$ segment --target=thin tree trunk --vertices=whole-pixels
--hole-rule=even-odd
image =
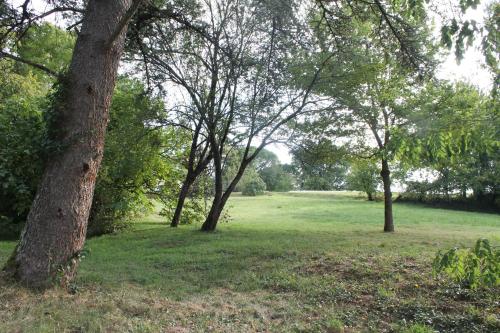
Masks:
[[[213,157],[214,168],[215,176],[215,190],[214,197],[211,208],[204,223],[202,224],[201,231],[214,231],[221,214],[222,208],[220,208],[222,200],[223,192],[222,162],[221,150],[220,152],[219,147],[213,134],[211,134],[210,141]]]
[[[390,170],[386,159],[382,159],[382,164],[381,175],[383,183],[384,193],[384,232],[394,232],[394,227],[392,207],[392,196],[391,187]]]
[[[223,206],[222,206],[220,201],[213,203],[209,212],[206,219],[201,228],[201,232],[202,231],[208,232],[215,231],[217,224],[220,218],[221,213],[223,209]]]
[[[201,231],[215,231],[216,227],[226,203],[234,190],[236,186],[243,176],[244,172],[250,161],[242,163],[238,172],[229,185],[223,194],[221,190],[220,198],[217,197],[217,190],[216,193],[216,198],[215,198],[207,218],[202,226]],[[220,177],[221,183],[222,185],[222,177]],[[222,186],[220,186],[220,187],[222,191]]]
[[[195,158],[195,153],[193,152],[191,157],[189,161],[188,172],[185,180],[181,188],[179,195],[175,212],[171,222],[171,227],[178,227],[184,204],[190,189],[193,184],[206,168],[212,159],[212,154],[210,153],[198,162],[197,166],[193,170],[193,166]],[[191,150],[196,149],[196,145],[194,144]],[[202,153],[203,157],[205,152]]]
[[[223,192],[222,185],[222,171],[219,176],[219,171],[216,170],[215,185],[215,190],[214,199],[210,210],[204,223],[202,224],[201,231],[215,231],[217,224],[224,206],[222,203]]]
[[[176,208],[170,226],[173,227],[177,227],[179,224],[181,215],[185,201],[189,192],[189,190],[195,179],[192,175],[188,173],[179,193],[179,195]]]
[[[133,0],[90,0],[87,7],[81,31],[77,39],[70,68],[62,85],[61,97],[54,109],[57,121],[55,125],[56,135],[63,150],[53,154],[47,164],[37,193],[28,216],[20,241],[5,269],[7,273],[22,283],[33,288],[44,288],[58,282],[66,286],[76,274],[79,254],[84,244],[87,225],[97,173],[102,159],[105,131],[108,120],[108,113],[115,82],[119,60],[122,53],[126,28],[131,14]]]

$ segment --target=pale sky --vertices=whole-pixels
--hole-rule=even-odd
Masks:
[[[440,79],[445,79],[453,81],[465,81],[473,84],[485,91],[491,90],[492,80],[492,76],[484,67],[484,62],[483,57],[478,47],[480,41],[476,41],[476,45],[468,49],[461,63],[457,64],[454,54],[450,52],[445,61],[441,64],[435,76]],[[486,6],[496,0],[483,0],[476,10],[470,10],[466,13],[465,18],[472,19],[481,24],[484,20]],[[291,157],[286,146],[281,144],[268,145],[268,149],[274,152],[279,158],[282,163],[291,163]],[[47,7],[46,2],[42,0],[33,0],[32,5],[35,10],[42,11]],[[446,10],[450,0],[440,0],[434,2],[440,5]],[[51,17],[50,21],[56,24],[61,23],[63,19],[56,17]],[[9,0],[10,3],[18,4],[22,4],[25,0]],[[439,29],[439,22],[436,22],[436,29]],[[435,17],[434,21],[438,21]]]

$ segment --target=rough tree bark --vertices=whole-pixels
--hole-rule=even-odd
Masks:
[[[381,177],[382,177],[384,192],[384,232],[394,232],[394,225],[392,207],[392,198],[391,185],[390,170],[386,159],[382,159]]]
[[[81,31],[77,39],[70,67],[61,86],[61,95],[54,108],[57,135],[62,151],[53,154],[47,163],[37,194],[33,203],[24,229],[20,241],[5,268],[6,273],[31,288],[46,288],[57,282],[67,286],[76,273],[79,253],[84,245],[87,224],[97,173],[102,159],[105,131],[108,121],[108,111],[115,83],[119,60],[123,50],[125,35],[128,21],[141,0],[90,0],[87,6]]]

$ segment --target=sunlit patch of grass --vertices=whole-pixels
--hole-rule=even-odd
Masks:
[[[404,204],[395,204],[396,234],[383,234],[383,203],[364,201],[357,193],[271,193],[257,197],[234,196],[230,201],[232,222],[220,224],[218,231],[211,234],[198,232],[199,225],[182,226],[174,230],[158,215],[139,219],[132,229],[115,235],[108,235],[91,239],[86,244],[89,254],[82,263],[76,283],[77,295],[71,295],[61,290],[52,290],[38,295],[9,284],[0,285],[0,332],[7,332],[121,332],[125,331],[140,332],[237,332],[270,331],[330,332],[385,331],[425,332],[429,329],[462,332],[494,330],[499,325],[494,293],[464,293],[432,278],[430,265],[436,250],[457,245],[471,245],[477,238],[484,237],[497,245],[500,241],[500,222],[498,215],[442,210]],[[0,263],[4,263],[14,246],[15,242],[0,242]]]

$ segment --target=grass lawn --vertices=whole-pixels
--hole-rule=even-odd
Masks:
[[[396,233],[383,234],[383,203],[365,201],[354,194],[338,193],[274,193],[252,198],[235,195],[230,202],[231,221],[219,225],[217,233],[207,234],[197,231],[199,225],[182,226],[176,229],[169,228],[161,217],[154,215],[138,220],[132,229],[122,233],[89,239],[86,244],[89,254],[81,263],[74,295],[56,289],[37,294],[4,283],[0,285],[0,332],[359,332],[434,332],[428,328],[441,332],[500,332],[500,290],[471,292],[458,289],[444,281],[432,278],[430,265],[436,252],[457,245],[471,246],[480,237],[488,238],[495,245],[500,245],[500,215],[436,209],[406,204],[394,204]],[[14,246],[15,242],[0,242],[0,266],[4,263]]]

